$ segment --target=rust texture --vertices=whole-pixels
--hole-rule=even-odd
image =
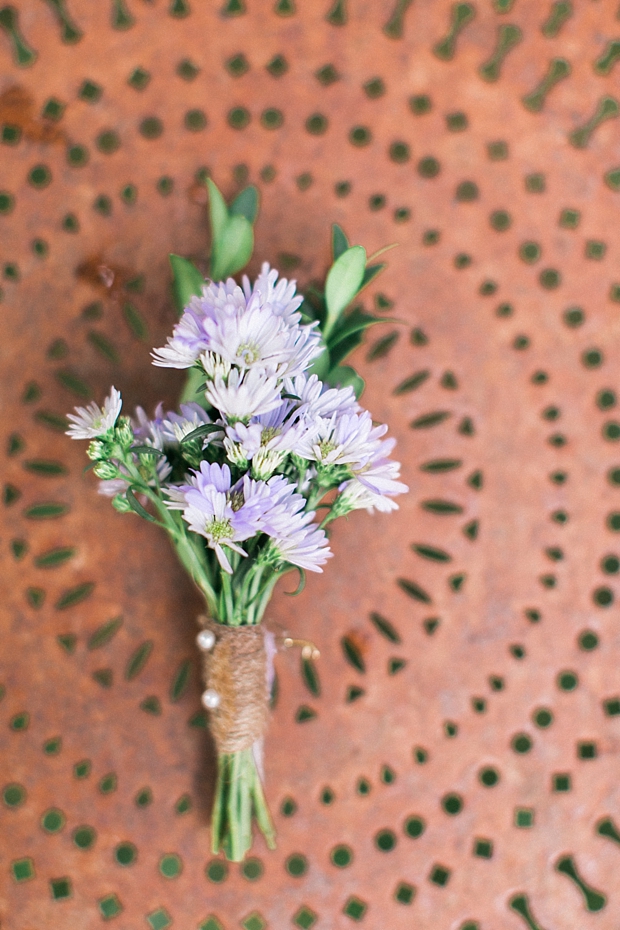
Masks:
[[[0,718],[0,918],[3,930],[128,928],[379,930],[617,930],[620,907],[619,675],[620,421],[617,410],[620,295],[619,21],[616,2],[321,0],[108,0],[26,1],[0,10],[0,204],[2,472]],[[213,751],[200,704],[200,669],[193,638],[201,601],[155,528],[114,512],[84,469],[84,448],[62,435],[64,412],[116,384],[128,405],[174,404],[181,376],[150,366],[149,348],[162,344],[174,321],[167,253],[206,258],[205,178],[208,170],[228,198],[249,180],[260,185],[262,202],[252,274],[265,259],[305,285],[327,269],[332,221],[371,251],[395,241],[388,269],[365,299],[399,320],[375,330],[355,360],[367,382],[365,402],[377,420],[390,422],[410,492],[395,516],[356,514],[333,529],[334,559],[297,599],[278,589],[269,619],[320,648],[321,659],[304,667],[295,649],[276,657],[280,693],[266,740],[266,783],[280,844],[273,854],[258,840],[249,865],[227,867],[210,855],[208,817],[213,781]]]

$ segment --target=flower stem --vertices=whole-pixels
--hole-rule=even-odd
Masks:
[[[254,815],[258,827],[263,834],[269,848],[275,848],[275,830],[270,816],[252,749],[250,748],[238,752],[221,754],[218,759],[218,773],[215,799],[212,817],[212,851],[216,855],[221,849],[229,860],[237,862],[242,861],[252,844],[252,816]]]

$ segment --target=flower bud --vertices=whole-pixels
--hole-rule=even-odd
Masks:
[[[115,439],[121,446],[128,446],[132,444],[134,440],[134,436],[129,417],[121,417],[119,420],[115,429]]]
[[[94,466],[93,471],[97,477],[103,480],[108,480],[117,478],[119,474],[119,470],[117,466],[111,462],[107,461],[100,461]]]
[[[117,494],[112,500],[112,506],[119,512],[123,513],[127,513],[132,511],[132,509],[126,498],[123,494]]]
[[[99,440],[93,440],[89,445],[87,452],[88,457],[93,460],[103,459],[107,457],[107,451],[106,444]]]
[[[281,463],[284,457],[284,453],[264,448],[260,448],[254,456],[252,462],[252,475],[254,479],[266,481],[272,476]]]
[[[228,437],[224,439],[224,446],[228,460],[242,470],[245,471],[248,466],[248,461],[243,453],[241,445],[232,441]]]

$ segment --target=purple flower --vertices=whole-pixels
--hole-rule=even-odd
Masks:
[[[287,324],[298,324],[301,316],[297,311],[303,301],[303,296],[296,293],[296,282],[282,278],[277,282],[279,271],[270,268],[269,263],[264,262],[261,267],[261,271],[253,286],[246,275],[243,276],[243,289],[247,300],[255,293],[260,294],[263,302],[269,303],[276,315],[284,319]]]
[[[174,328],[173,336],[169,338],[166,346],[153,351],[153,364],[160,367],[169,367],[182,369],[191,367],[208,347],[208,338],[204,330],[204,322],[208,319],[216,319],[219,314],[234,313],[235,309],[246,305],[243,291],[238,287],[233,279],[229,279],[218,284],[206,283],[201,296],[192,298],[184,311],[180,321]]]
[[[205,355],[204,367],[208,376],[213,377],[211,369],[218,366],[210,356],[216,356],[225,366],[235,366],[241,370],[258,368],[278,377],[300,373],[321,353],[320,336],[315,324],[300,326],[300,314],[295,312],[303,298],[294,296],[295,287],[284,280],[274,288],[277,272],[264,272],[256,283],[254,290],[250,290],[248,281],[244,292],[233,280],[205,286],[202,296],[193,298],[183,314],[166,346],[153,351],[154,364],[163,367],[189,368]]]
[[[305,500],[283,476],[274,476],[267,482],[255,482],[244,478],[244,489],[248,483],[246,494],[258,494],[266,504],[261,517],[261,530],[271,537],[270,556],[277,562],[286,562],[311,571],[322,572],[321,566],[332,555],[325,532],[312,523],[315,516],[314,511],[304,512]],[[265,499],[265,489],[269,490]]]
[[[183,518],[188,524],[190,530],[205,537],[209,546],[214,550],[220,566],[228,573],[233,572],[223,547],[231,549],[243,556],[248,554],[237,544],[254,536],[259,531],[261,508],[256,502],[249,502],[247,506],[242,492],[231,488],[231,474],[228,466],[202,462],[200,469],[191,480],[191,485],[167,489],[171,500],[167,505],[173,509],[183,509]]]
[[[391,499],[397,495],[409,491],[408,486],[396,479],[400,478],[400,463],[390,459],[389,455],[395,444],[394,438],[379,443],[374,453],[366,462],[352,468],[354,477],[340,486],[340,493],[336,502],[337,512],[345,513],[357,509],[366,509],[372,513],[376,509],[383,512],[398,509],[398,505]]]
[[[297,402],[299,414],[312,421],[318,417],[328,418],[336,414],[347,414],[359,412],[362,408],[358,404],[352,387],[340,388],[331,388],[322,382],[315,374],[307,375],[303,373],[291,378],[285,379],[284,389],[290,395],[300,398]]]

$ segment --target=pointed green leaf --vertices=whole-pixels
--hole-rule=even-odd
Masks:
[[[259,205],[259,194],[258,189],[254,186],[248,186],[240,192],[230,206],[229,210],[230,216],[237,215],[245,216],[250,223],[254,224],[258,215]]]
[[[349,247],[349,243],[346,235],[342,228],[337,224],[332,224],[332,253],[334,263]]]
[[[229,218],[219,236],[214,239],[212,253],[211,275],[215,281],[223,280],[244,268],[252,256],[254,241],[253,227],[245,216],[237,215]]]
[[[357,373],[353,368],[346,366],[340,366],[330,370],[326,379],[327,383],[334,387],[339,387],[343,388],[349,385],[353,387],[356,397],[358,400],[365,386],[365,382]]]
[[[126,493],[127,500],[133,510],[139,515],[150,522],[156,522],[155,518],[150,514],[145,509],[135,496],[134,489],[129,486]]]
[[[356,332],[362,332],[367,328],[378,323],[393,322],[397,322],[394,318],[386,317],[381,317],[366,313],[361,307],[357,307],[345,316],[341,317],[334,329],[329,339],[329,343],[330,351],[341,340]]]
[[[196,396],[204,392],[206,385],[204,378],[204,371],[194,368],[190,368],[187,373],[187,378],[178,403],[196,402],[200,403],[201,399]]]
[[[323,334],[326,339],[343,311],[355,297],[363,281],[366,264],[366,250],[361,246],[355,246],[345,251],[334,263],[327,274],[325,293],[327,308],[327,316],[323,329]]]
[[[175,300],[179,314],[188,305],[192,297],[200,295],[205,284],[205,278],[192,262],[178,255],[170,254],[169,259],[173,273],[173,289]]]
[[[319,379],[323,381],[325,380],[331,367],[331,363],[329,351],[325,348],[322,353],[313,362],[309,369],[309,373],[316,374]]]
[[[137,445],[130,448],[130,452],[136,453],[152,455],[159,456],[165,456],[164,452],[152,446],[142,445]]]
[[[209,211],[211,227],[212,241],[212,250],[215,243],[221,236],[229,216],[226,203],[220,191],[212,180],[208,177],[207,184],[209,195]]]
[[[333,369],[341,364],[347,356],[359,346],[363,340],[363,333],[359,332],[354,332],[347,337],[338,341],[337,345],[331,348],[330,353],[331,368]]]
[[[203,424],[184,436],[181,442],[182,444],[191,441],[198,439],[212,432],[221,431],[223,426],[216,424]]]
[[[386,267],[386,263],[378,263],[380,264],[370,265],[365,269],[363,278],[359,290],[361,290],[365,287],[380,274],[382,270]]]

